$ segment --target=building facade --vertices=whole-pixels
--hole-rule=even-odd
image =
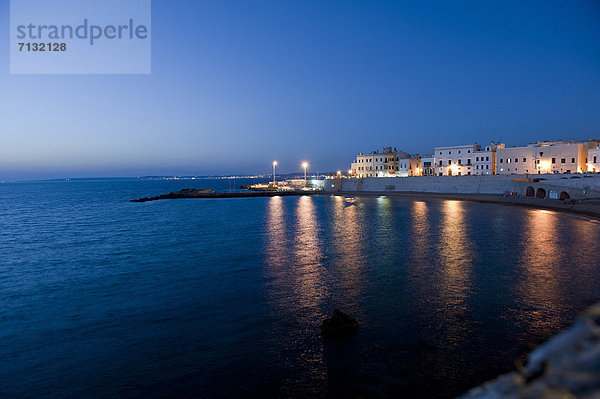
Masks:
[[[435,174],[436,162],[435,163],[436,157],[432,154],[427,154],[420,158],[420,175],[423,176],[434,176]]]
[[[598,148],[598,141],[562,141],[560,142],[543,142],[533,143],[523,147],[514,147],[498,149],[497,155],[496,174],[514,174],[581,173],[589,169],[588,162],[589,150]]]
[[[496,155],[496,174],[508,175],[509,174],[530,174],[537,173],[535,166],[536,164],[535,147],[531,146],[527,146],[525,147],[513,147],[498,149]]]
[[[469,145],[444,147],[436,147],[434,150],[434,155],[436,159],[436,175],[440,176],[467,175],[473,174],[474,167],[473,160],[473,155],[475,151],[480,151],[481,146],[477,144],[473,144]]]
[[[395,149],[391,147],[386,147],[380,152],[378,150],[368,154],[358,154],[355,161],[351,165],[351,174],[358,177],[385,177],[398,175],[399,169],[399,161],[404,158],[408,158],[409,154]]]
[[[492,143],[483,147],[478,150],[474,151],[473,156],[473,162],[475,166],[473,172],[474,175],[496,175],[496,161],[497,149],[506,147],[503,143]]]
[[[420,156],[417,154],[411,155],[406,158],[399,158],[399,166],[398,177],[407,177],[420,176]]]
[[[596,173],[600,173],[600,149],[596,148],[594,149],[589,149],[588,151],[587,164],[587,171],[590,172]]]

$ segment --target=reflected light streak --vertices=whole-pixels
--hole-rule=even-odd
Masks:
[[[287,253],[286,230],[283,205],[283,197],[275,196],[269,199],[268,206],[267,231],[266,260],[269,266],[273,266],[278,268],[285,265],[287,262]]]
[[[411,214],[411,224],[412,228],[411,245],[413,256],[420,254],[423,255],[426,253],[422,250],[428,247],[428,237],[430,232],[430,228],[428,218],[428,208],[426,203],[421,201],[415,201],[412,203]]]
[[[433,298],[439,294],[432,289],[432,280],[435,281],[435,276],[439,271],[435,264],[434,256],[431,255],[432,251],[430,237],[432,232],[428,215],[429,211],[427,203],[422,201],[412,201],[410,211],[410,240],[408,248],[409,259],[407,271],[409,288],[408,291],[418,302],[421,298]],[[424,310],[422,305],[420,312]]]
[[[522,258],[524,266],[524,279],[521,283],[519,289],[520,300],[534,309],[546,309],[553,313],[553,304],[559,302],[560,296],[560,285],[556,277],[562,262],[562,254],[558,250],[557,215],[553,212],[533,210],[528,212],[524,251]],[[527,314],[527,322],[532,330],[543,335],[552,334],[554,322],[545,316],[546,312],[533,311]]]
[[[377,227],[377,238],[376,242],[383,254],[384,253],[393,253],[394,240],[396,239],[396,233],[393,222],[393,208],[390,197],[384,196],[379,196],[377,199],[377,209],[378,221],[379,223]]]
[[[354,204],[355,200],[350,200],[337,196],[333,205],[333,229],[335,236],[333,243],[336,254],[336,259],[337,269],[341,275],[338,277],[341,290],[340,296],[346,299],[353,298],[350,302],[357,303],[360,301],[363,280],[362,271],[365,265],[365,253],[363,244],[364,230],[363,232],[364,224],[360,219],[361,209]]]
[[[473,254],[465,225],[465,211],[463,201],[443,201],[441,216],[441,231],[439,237],[439,251],[440,265],[439,278],[438,319],[443,320],[443,324],[438,325],[442,345],[449,347],[458,347],[461,342],[469,341],[471,334],[469,330],[470,326],[463,320],[467,316],[468,308],[467,299],[470,294],[471,286],[471,272],[473,261]]]
[[[464,300],[467,296],[470,285],[469,276],[472,263],[472,253],[470,249],[469,240],[465,227],[464,210],[464,204],[460,201],[445,201],[443,206],[442,215],[442,222],[440,255],[442,263],[443,279],[442,284],[445,290],[446,304],[451,307],[459,307],[464,310]]]
[[[310,196],[302,196],[298,198],[296,214],[297,220],[296,235],[294,243],[295,264],[290,266],[295,270],[293,274],[296,281],[294,289],[296,290],[298,298],[302,307],[316,307],[321,301],[325,293],[325,283],[322,276],[323,270],[322,270],[320,242],[317,234],[318,230],[317,217],[313,198]]]
[[[319,308],[324,292],[323,272],[321,262],[320,243],[316,233],[318,228],[315,207],[311,196],[302,196],[295,203],[295,223],[291,222],[286,226],[284,207],[285,200],[281,197],[273,197],[269,200],[266,250],[267,254],[267,275],[272,279],[269,283],[271,302],[275,309],[275,314],[279,321],[276,325],[284,330],[279,332],[277,342],[272,343],[270,356],[279,356],[285,358],[283,367],[293,374],[311,370],[312,375],[319,374],[325,378],[327,372],[323,360],[322,349],[314,350],[310,343],[320,338],[318,330],[313,327],[324,317]],[[308,375],[295,381],[285,381],[281,388],[284,393],[287,389],[295,390],[296,385],[308,379]]]

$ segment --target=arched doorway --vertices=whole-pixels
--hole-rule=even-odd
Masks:
[[[545,198],[546,196],[546,190],[542,188],[538,188],[536,194],[536,198]]]
[[[550,189],[548,192],[548,198],[551,199],[558,199],[559,197],[558,191]]]
[[[534,197],[535,195],[535,191],[533,187],[529,186],[526,190],[526,197]]]
[[[570,199],[570,195],[567,192],[563,191],[560,194],[560,198],[561,200],[565,200]]]

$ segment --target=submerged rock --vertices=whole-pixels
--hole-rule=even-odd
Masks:
[[[335,309],[332,317],[324,320],[321,326],[322,335],[329,338],[343,338],[355,332],[359,325],[357,320],[342,312],[337,309]]]

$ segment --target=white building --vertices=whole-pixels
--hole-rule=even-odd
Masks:
[[[434,155],[432,154],[427,154],[420,158],[420,175],[423,176],[434,176],[435,174],[436,163],[436,159]]]
[[[377,151],[367,154],[358,154],[355,161],[351,165],[351,174],[360,177],[385,177],[398,175],[399,169],[399,159],[408,158],[409,154],[395,149],[391,147],[385,147],[382,152]]]
[[[420,156],[417,154],[408,156],[407,158],[399,158],[399,166],[398,177],[407,177],[420,176]]]
[[[543,142],[533,143],[523,147],[498,148],[497,155],[496,173],[505,175],[512,174],[532,174],[563,173],[581,173],[588,170],[588,162],[589,150],[598,148],[598,142],[594,140],[592,141],[577,141]]]
[[[497,149],[506,147],[503,143],[496,143],[492,142],[492,143],[473,152],[473,161],[474,165],[473,175],[492,175],[496,174],[496,161]]]
[[[587,171],[590,172],[599,173],[600,171],[600,149],[596,148],[594,149],[589,149],[588,151],[587,164]]]
[[[496,165],[496,174],[504,175],[511,174],[527,174],[538,173],[535,171],[536,149],[534,146],[528,146],[524,147],[513,147],[498,149],[496,155],[497,160]]]
[[[473,144],[469,145],[444,147],[436,147],[434,151],[434,155],[436,159],[436,175],[441,176],[464,175],[471,175],[474,169],[473,158],[473,154],[475,151],[479,151],[481,146],[477,144]]]

